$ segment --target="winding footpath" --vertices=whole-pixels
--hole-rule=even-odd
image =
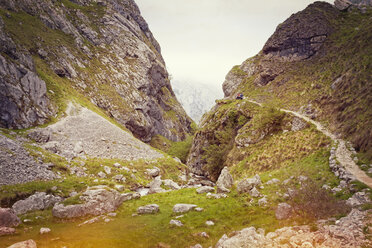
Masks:
[[[368,187],[372,188],[372,178],[368,176],[365,172],[358,167],[352,158],[352,153],[346,146],[346,142],[343,140],[338,138],[318,122],[313,120],[308,117],[297,112],[292,111],[284,109],[279,109],[282,111],[293,115],[315,125],[317,129],[325,135],[329,137],[338,144],[336,152],[336,158],[339,163],[358,180],[363,183],[367,185]],[[262,107],[261,103],[251,100],[246,99],[251,103],[256,104]]]

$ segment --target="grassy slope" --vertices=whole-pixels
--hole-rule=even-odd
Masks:
[[[253,84],[256,75],[247,77],[235,67],[231,70],[241,77],[243,83],[239,86],[239,91],[244,93],[247,97],[263,101],[270,102],[287,109],[297,109],[310,103],[320,112],[320,117],[334,132],[340,132],[356,146],[357,150],[364,152],[371,160],[372,152],[372,137],[370,131],[372,124],[372,108],[368,107],[372,104],[372,56],[372,25],[370,21],[372,14],[372,9],[363,14],[356,12],[341,13],[339,20],[331,20],[338,28],[329,38],[320,53],[306,61],[283,64],[284,72],[272,82],[263,87],[258,87]],[[341,76],[342,80],[333,90],[330,86]],[[261,54],[251,59],[257,64],[260,62]]]
[[[214,244],[224,234],[249,226],[261,227],[267,231],[271,231],[283,226],[294,224],[308,223],[311,221],[301,218],[284,221],[276,220],[274,212],[276,204],[285,200],[277,193],[285,193],[284,187],[280,185],[265,185],[264,189],[260,190],[263,194],[268,195],[269,205],[265,207],[259,207],[255,198],[251,204],[251,198],[248,194],[238,195],[234,189],[227,199],[208,199],[203,195],[197,194],[194,188],[146,196],[138,200],[126,202],[119,208],[117,217],[110,223],[98,223],[77,228],[77,224],[84,220],[76,220],[72,222],[59,221],[51,217],[51,211],[37,212],[24,215],[21,219],[33,219],[32,223],[21,225],[18,229],[21,235],[11,236],[4,238],[0,238],[0,245],[8,245],[16,241],[29,238],[35,239],[40,247],[59,247],[65,245],[69,247],[125,247],[129,245],[133,247],[153,247],[160,242],[176,247],[186,247],[199,243],[206,247]],[[329,170],[327,158],[329,152],[322,150],[287,167],[260,174],[264,183],[273,177],[283,180],[293,176],[306,175],[313,178],[317,183],[322,184],[326,183],[332,186],[336,185],[338,181]],[[204,208],[203,212],[192,212],[185,214],[180,220],[184,223],[185,227],[171,227],[168,222],[176,216],[172,211],[172,207],[178,203],[192,203]],[[138,206],[155,203],[160,206],[159,214],[132,217]],[[52,229],[52,233],[45,236],[36,235],[41,226],[47,226]],[[192,234],[205,231],[210,235],[210,239],[196,237]],[[204,224],[208,220],[215,221],[215,226],[208,227]],[[291,187],[300,187],[295,178]],[[36,216],[43,216],[43,219],[35,219]],[[50,240],[57,237],[60,239],[54,241]],[[99,238],[93,233],[100,233]],[[27,227],[33,227],[29,231]]]

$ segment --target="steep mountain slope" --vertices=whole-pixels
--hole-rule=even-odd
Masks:
[[[204,84],[196,83],[192,83],[177,81],[173,81],[172,84],[175,94],[177,98],[180,102],[188,115],[197,123],[199,123],[204,113],[211,109],[211,107],[215,104],[215,100],[221,98],[220,92],[210,86]]]
[[[370,41],[372,37],[371,10],[365,7],[361,10],[355,7],[351,7],[346,11],[340,11],[326,3],[317,2],[311,5],[305,10],[293,15],[279,26],[258,55],[245,61],[242,65],[234,67],[229,73],[224,84],[225,97],[232,97],[235,92],[240,91],[244,93],[246,97],[262,102],[274,102],[279,106],[289,109],[305,112],[310,116],[326,123],[333,132],[351,141],[358,151],[372,154],[372,133],[370,132],[372,124],[372,111],[369,107],[372,102],[372,80],[371,76],[372,66],[372,46]]]
[[[369,107],[372,103],[372,80],[371,76],[372,48],[370,43],[372,31],[371,19],[372,13],[370,8],[360,10],[353,6],[346,11],[341,11],[328,3],[315,2],[302,11],[294,14],[283,23],[278,26],[275,32],[268,40],[260,53],[254,57],[246,60],[242,65],[234,67],[227,75],[223,87],[226,99],[220,102],[210,111],[209,116],[201,124],[201,130],[196,134],[187,164],[199,174],[206,174],[215,179],[224,165],[238,165],[238,171],[250,174],[256,171],[263,171],[295,162],[302,156],[309,156],[312,152],[326,147],[329,143],[319,138],[310,128],[307,134],[299,132],[294,128],[297,133],[289,132],[296,125],[297,119],[274,110],[278,107],[300,112],[311,118],[322,121],[330,130],[339,136],[350,140],[357,151],[372,157],[371,144],[372,111]],[[244,93],[245,98],[268,104],[262,109],[252,106],[245,101],[233,100],[238,92]]]
[[[149,141],[155,134],[160,134],[174,141],[180,141],[189,132],[191,120],[187,116],[181,106],[176,100],[168,79],[168,75],[159,45],[153,36],[134,1],[130,0],[121,1],[117,0],[100,1],[74,0],[50,1],[40,0],[34,1],[22,0],[20,1],[0,1],[0,76],[0,98],[2,103],[0,107],[0,126],[8,128],[26,128],[46,123],[54,118],[58,113],[62,114],[68,99],[75,99],[87,105],[93,104],[104,110],[105,114],[113,118],[120,124],[126,127],[137,137],[144,141]]]

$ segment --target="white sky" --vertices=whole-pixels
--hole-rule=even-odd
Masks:
[[[135,0],[155,37],[160,44],[165,61],[169,72],[175,80],[189,82],[199,82],[221,88],[225,77],[228,72],[234,65],[241,64],[244,60],[257,54],[262,48],[267,40],[273,33],[278,25],[292,14],[301,10],[314,1],[310,0],[261,0],[257,1],[247,0]],[[333,0],[327,0],[327,2],[333,3]]]

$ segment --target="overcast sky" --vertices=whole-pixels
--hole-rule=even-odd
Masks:
[[[246,59],[253,56],[259,52],[268,38],[272,35],[277,26],[292,14],[301,10],[314,1],[310,0],[263,0],[259,1],[245,0],[135,0],[155,37],[160,44],[168,69],[174,80],[189,82],[201,82],[221,88],[224,79],[229,70],[235,65],[240,64]],[[334,0],[327,0],[328,3]]]

